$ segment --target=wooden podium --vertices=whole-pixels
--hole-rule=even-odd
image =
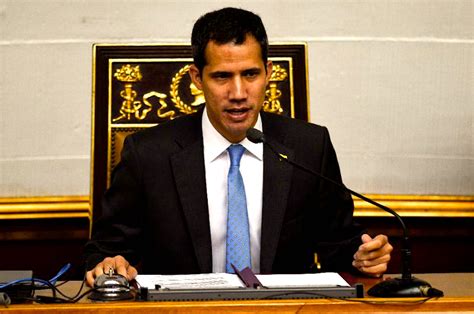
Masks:
[[[30,304],[12,305],[8,308],[0,308],[0,313],[120,313],[227,313],[314,313],[318,312],[331,313],[354,313],[367,312],[373,313],[408,312],[474,312],[474,273],[448,273],[444,274],[422,274],[416,276],[429,282],[432,286],[444,291],[445,297],[429,300],[425,302],[423,298],[403,298],[391,299],[366,297],[365,298],[341,300],[333,299],[302,299],[280,300],[258,300],[179,302],[138,302],[134,301],[118,302],[92,302],[86,298],[75,304]],[[81,282],[71,282],[66,284],[63,290],[67,295],[74,295],[80,286]],[[358,282],[363,283],[366,290],[381,280],[380,279],[354,278]]]

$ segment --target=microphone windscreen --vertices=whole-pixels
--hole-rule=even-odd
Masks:
[[[254,143],[261,143],[265,142],[265,138],[263,133],[260,131],[254,128],[250,128],[249,130],[248,128],[246,135],[249,140]]]

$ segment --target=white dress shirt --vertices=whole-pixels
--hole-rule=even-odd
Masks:
[[[209,120],[206,109],[204,109],[202,121],[206,183],[212,247],[212,272],[225,273],[226,255],[227,204],[227,178],[230,162],[227,148],[232,144],[226,139],[214,128]],[[240,163],[240,171],[243,178],[246,194],[249,223],[252,270],[256,273],[260,273],[260,253],[263,187],[263,144],[256,144],[245,139],[239,143],[246,148]],[[261,119],[259,115],[255,128],[261,131],[262,127]]]

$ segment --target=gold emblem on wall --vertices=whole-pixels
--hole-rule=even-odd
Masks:
[[[263,111],[281,114],[283,111],[279,98],[281,99],[282,93],[277,87],[279,82],[286,80],[287,76],[287,72],[284,68],[279,65],[274,65],[273,69],[269,84],[269,88],[265,91],[265,100],[263,104]]]
[[[143,103],[139,100],[135,100],[137,96],[137,92],[133,88],[133,84],[141,80],[142,76],[139,65],[132,67],[129,63],[128,65],[123,66],[115,72],[114,77],[118,80],[124,83],[124,89],[120,91],[120,95],[123,99],[122,104],[120,110],[120,116],[113,119],[113,123],[119,121],[123,119],[130,120],[132,119],[132,115],[136,120],[143,120],[146,116],[152,109],[150,104],[146,103],[147,108],[143,107]]]
[[[168,102],[168,94],[153,90],[144,93],[140,100],[139,94],[133,85],[143,80],[143,76],[139,65],[126,64],[115,70],[114,76],[119,82],[123,83],[123,90],[120,91],[121,103],[118,116],[113,117],[112,122],[125,122],[142,121],[152,112],[156,112],[156,118],[167,120],[171,120],[181,115],[190,114],[196,112],[205,102],[204,94],[191,82],[186,90],[184,86],[180,89],[183,79],[189,70],[190,66],[189,64],[182,67],[175,73],[171,79]],[[275,65],[272,74],[268,88],[265,94],[265,100],[263,106],[263,110],[279,114],[284,113],[280,103],[280,99],[282,95],[282,91],[278,89],[278,83],[286,80],[288,75],[286,70],[279,65]],[[189,103],[184,102],[180,95],[180,91],[189,91],[188,100],[191,99]]]

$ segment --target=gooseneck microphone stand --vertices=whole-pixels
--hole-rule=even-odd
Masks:
[[[275,154],[281,159],[297,168],[329,182],[357,197],[389,213],[397,218],[403,230],[403,238],[401,244],[401,278],[391,278],[383,281],[377,284],[367,291],[370,296],[384,297],[424,297],[422,296],[434,297],[443,296],[443,292],[434,288],[427,282],[413,277],[411,271],[411,248],[407,228],[401,217],[393,210],[346,187],[346,186],[291,160],[286,156],[276,151],[270,143],[266,139],[264,134],[256,129],[252,128],[247,131],[247,138],[254,143],[264,143]]]

